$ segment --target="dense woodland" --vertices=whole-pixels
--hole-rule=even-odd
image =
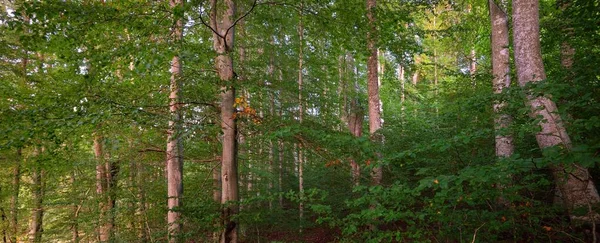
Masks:
[[[0,238],[2,242],[598,242],[600,159],[600,0],[297,0],[43,1],[3,0],[0,18]]]

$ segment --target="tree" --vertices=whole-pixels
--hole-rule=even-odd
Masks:
[[[178,208],[181,206],[181,197],[183,193],[183,149],[181,139],[181,135],[182,131],[181,124],[182,117],[180,109],[179,93],[182,70],[181,60],[178,53],[173,56],[170,66],[171,77],[170,82],[169,105],[170,117],[167,135],[166,161],[168,208],[167,218],[169,242],[173,243],[179,241],[178,238],[181,231],[181,215]],[[183,2],[180,0],[170,0],[169,4],[173,11],[175,16],[174,23],[171,35],[175,45],[180,45],[183,35],[183,17],[179,15],[183,9]]]
[[[378,61],[377,33],[375,12],[376,6],[376,0],[366,0],[368,25],[367,46],[369,54],[367,64],[368,100],[369,128],[369,132],[373,140],[379,142],[382,140],[376,132],[382,127],[380,100],[379,96]],[[372,175],[372,184],[377,185],[381,183],[383,172],[382,168],[378,160],[373,168]]]
[[[514,0],[513,5],[514,51],[519,86],[528,88],[527,103],[531,108],[530,115],[539,121],[540,131],[536,135],[537,143],[541,149],[556,147],[569,151],[572,146],[570,138],[565,128],[555,103],[545,94],[533,94],[529,85],[538,83],[545,80],[546,76],[542,60],[539,33],[539,0]],[[600,198],[587,168],[583,167],[578,163],[569,163],[559,162],[551,166],[554,178],[572,219],[596,220],[596,213],[591,210],[591,206],[600,202]],[[588,214],[582,217],[576,213],[576,209],[583,207],[589,209]]]
[[[221,235],[221,242],[238,242],[238,227],[237,222],[233,219],[238,211],[237,201],[239,200],[238,192],[237,143],[237,127],[234,107],[235,99],[235,91],[234,84],[235,78],[233,68],[233,59],[231,54],[234,49],[235,24],[234,19],[236,6],[233,0],[226,0],[221,3],[216,0],[211,0],[211,26],[213,33],[213,47],[217,54],[215,61],[215,66],[221,81],[221,102],[220,106],[221,112],[220,116],[221,120],[222,138],[221,175],[221,202],[223,206],[222,216],[224,229]]]
[[[510,87],[510,67],[509,44],[508,15],[492,0],[488,1],[489,6],[492,36],[491,37],[492,59],[493,89],[495,94],[502,94],[503,90]],[[496,115],[495,120],[495,127],[497,134],[495,138],[496,156],[500,158],[510,157],[514,153],[513,137],[505,131],[511,124],[512,117],[503,110],[506,105],[505,101],[497,101],[493,106]]]

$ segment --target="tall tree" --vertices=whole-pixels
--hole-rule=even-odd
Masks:
[[[352,82],[353,92],[351,92],[351,99],[349,109],[347,113],[347,118],[344,119],[347,120],[347,125],[350,132],[354,137],[361,137],[362,133],[364,117],[364,112],[363,108],[360,103],[360,99],[358,98],[360,90],[359,88],[358,79],[352,78]],[[352,175],[352,181],[354,186],[358,186],[360,183],[360,177],[361,171],[360,167],[358,163],[354,158],[350,158],[351,171]],[[346,54],[344,58],[345,60],[345,66],[344,71],[351,70],[353,73],[355,69],[353,57],[349,54]],[[356,74],[349,75],[345,73],[344,77],[353,77]],[[351,83],[349,79],[346,79],[342,81],[346,83]]]
[[[183,183],[182,179],[183,173],[183,153],[181,143],[181,135],[182,131],[181,126],[181,116],[179,96],[180,83],[182,72],[181,62],[178,52],[172,58],[170,70],[171,73],[170,84],[169,105],[170,117],[167,134],[166,162],[168,206],[167,220],[168,226],[168,234],[169,242],[173,243],[178,241],[182,225],[180,221],[181,214],[177,209],[181,204],[181,197],[183,193]],[[171,31],[172,39],[175,45],[179,45],[183,36],[183,16],[180,16],[183,10],[183,0],[170,0],[169,4],[174,14],[174,24]]]
[[[304,40],[304,29],[303,16],[304,6],[303,1],[300,2],[299,17],[298,28],[297,28],[299,40],[298,59],[298,119],[301,124],[303,122],[304,114],[303,85],[303,71],[304,58],[303,54]],[[301,143],[298,144],[297,158],[298,162],[298,186],[300,199],[299,206],[299,215],[301,221],[303,219],[304,209],[304,163],[305,161],[303,147]],[[300,227],[300,232],[302,231],[302,227]]]
[[[17,156],[15,159],[15,164],[13,170],[12,192],[10,202],[10,242],[17,242],[18,240],[19,227],[18,222],[18,216],[19,194],[21,182],[21,171],[22,149],[18,147],[17,152]]]
[[[234,19],[236,10],[234,0],[225,0],[221,2],[217,0],[211,0],[211,10],[210,23],[213,33],[213,47],[217,54],[215,61],[215,65],[221,81],[221,93],[220,116],[221,120],[222,138],[221,175],[221,202],[223,205],[222,217],[224,229],[221,235],[221,242],[238,242],[238,227],[237,222],[233,219],[239,210],[237,203],[239,199],[237,152],[238,154],[237,141],[237,126],[234,107],[235,96],[233,63],[232,54],[234,50],[234,42],[235,24]]]
[[[367,62],[367,75],[368,97],[369,132],[374,141],[381,142],[382,139],[376,135],[377,131],[382,127],[379,91],[378,74],[378,56],[377,37],[376,18],[375,16],[376,0],[366,0],[368,25],[367,40],[367,47],[369,54]],[[375,185],[379,185],[382,179],[383,171],[379,161],[377,161],[372,172],[372,183]]]
[[[107,201],[108,199],[108,185],[106,165],[107,162],[105,157],[104,146],[104,139],[100,134],[95,134],[93,142],[93,148],[96,161],[96,193],[98,197],[99,205],[99,215],[98,238],[99,242],[108,242],[112,233],[112,226],[109,219],[110,210],[110,206]]]
[[[501,94],[505,88],[510,87],[510,69],[508,16],[493,0],[489,0],[489,6],[491,25],[492,70],[493,78],[493,90],[495,94]],[[502,110],[506,106],[506,102],[499,101],[492,105],[496,114],[495,121],[495,125],[497,134],[495,140],[496,156],[500,158],[510,157],[514,151],[513,139],[512,136],[503,131],[509,127],[513,117]]]
[[[42,242],[43,223],[44,209],[43,203],[44,193],[44,172],[42,168],[42,162],[40,158],[39,159],[40,152],[43,153],[44,149],[35,148],[32,154],[33,165],[32,172],[32,187],[33,205],[29,228],[28,239],[30,243],[37,243]]]
[[[513,5],[514,49],[515,60],[519,85],[523,87],[529,84],[545,80],[546,76],[542,59],[539,34],[539,0],[514,0]],[[596,215],[590,206],[600,202],[600,198],[587,168],[577,163],[557,163],[551,167],[555,181],[562,195],[570,215],[574,219],[592,220]],[[539,146],[543,149],[556,146],[569,150],[572,146],[571,141],[558,112],[556,104],[546,95],[538,95],[528,94],[527,98],[531,111],[531,116],[535,118],[542,118],[538,123],[542,130],[535,135]],[[590,214],[582,217],[574,212],[578,208],[590,208]]]

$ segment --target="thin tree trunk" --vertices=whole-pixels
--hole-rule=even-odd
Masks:
[[[471,78],[473,81],[473,86],[477,85],[476,84],[475,81],[475,77],[477,70],[477,60],[476,53],[475,49],[471,49],[470,56],[470,67],[469,71],[471,76]]]
[[[284,169],[283,165],[284,161],[284,144],[283,140],[279,140],[278,143],[278,158],[279,168],[278,179],[279,205],[282,210],[283,208],[283,175]]]
[[[224,227],[220,241],[223,242],[238,242],[238,231],[239,227],[233,217],[238,213],[239,209],[237,205],[239,199],[237,154],[237,127],[234,108],[235,90],[228,82],[232,82],[234,78],[233,65],[233,60],[230,54],[233,50],[234,44],[234,35],[235,29],[233,25],[233,19],[235,15],[235,4],[233,0],[224,0],[224,7],[223,11],[217,11],[219,7],[216,0],[211,0],[211,28],[217,32],[213,34],[213,46],[218,55],[216,58],[216,68],[220,78],[223,83],[221,87],[221,126],[223,134],[222,141],[222,163],[221,170],[222,192],[221,201],[223,205],[222,218]],[[222,12],[222,16],[216,17],[218,12]]]
[[[379,88],[378,79],[378,55],[376,31],[375,20],[376,22],[375,16],[376,0],[367,0],[367,16],[369,25],[369,29],[367,35],[367,47],[370,54],[367,63],[367,74],[369,122],[369,131],[372,139],[377,142],[381,142],[382,140],[376,133],[382,126],[380,108]],[[381,184],[383,171],[378,158],[372,172],[372,184],[377,185]]]
[[[492,29],[491,45],[492,47],[492,60],[493,88],[495,94],[501,94],[505,88],[510,87],[510,75],[509,36],[508,21],[508,16],[493,0],[489,0],[490,17]],[[503,111],[507,102],[496,102],[493,106],[495,113],[495,129],[497,134],[495,138],[495,144],[496,156],[500,158],[510,157],[514,153],[513,137],[502,130],[506,130],[512,122],[512,116]]]
[[[524,87],[529,83],[535,83],[546,79],[541,53],[539,33],[539,0],[514,0],[513,5],[514,49],[519,85]],[[574,214],[576,208],[589,208],[600,201],[600,197],[587,169],[576,163],[571,164],[558,164],[551,167],[556,182],[572,219],[587,220],[585,221],[597,220],[597,213],[591,211],[585,216]],[[541,149],[557,146],[570,150],[571,142],[559,114],[555,103],[547,96],[542,95],[536,96],[529,94],[527,102],[531,109],[531,116],[544,118],[538,123],[542,130],[535,135],[539,146]]]
[[[73,212],[71,220],[72,222],[71,224],[72,242],[75,243],[79,242],[79,228],[78,221],[79,211],[81,206],[77,201],[78,199],[76,198],[71,207]],[[76,186],[75,172],[74,169],[71,173],[70,179],[71,187],[71,193],[74,197],[75,196],[77,195]]]
[[[299,20],[298,27],[299,43],[298,66],[298,86],[299,90],[298,93],[299,115],[298,113],[299,122],[302,123],[303,121],[304,110],[303,99],[303,60],[304,62],[303,53],[304,32],[303,19],[303,2],[300,3]],[[299,194],[300,199],[299,206],[299,216],[301,224],[303,219],[304,209],[304,178],[303,174],[304,168],[304,157],[303,148],[302,144],[298,144],[298,172]],[[302,225],[300,225],[299,231],[302,232]]]
[[[405,82],[406,84],[405,75],[405,71],[404,67],[400,64],[398,64],[398,80],[400,81],[401,89],[400,99],[401,105],[400,103],[401,117],[402,118],[401,121],[405,120],[404,119],[404,112],[406,108],[405,101]]]
[[[110,229],[109,240],[112,240],[113,235],[115,226],[115,214],[114,210],[116,201],[116,191],[115,189],[117,181],[116,180],[119,170],[119,166],[110,160],[110,153],[105,151],[105,155],[106,157],[105,162],[106,182],[107,188],[106,186],[107,214],[107,228]]]
[[[37,157],[40,153],[37,147],[33,154],[33,159],[35,164],[33,166],[32,176],[33,186],[32,190],[33,204],[28,236],[29,242],[33,243],[37,243],[42,242],[43,222],[44,210],[43,206],[44,188],[44,173],[42,168],[41,163]],[[42,150],[43,153],[43,147]]]
[[[101,242],[105,242],[109,241],[111,230],[108,220],[109,207],[107,203],[107,180],[106,176],[107,174],[105,164],[105,158],[103,149],[103,145],[104,141],[103,137],[99,135],[94,135],[93,147],[94,153],[97,164],[96,167],[96,194],[98,195],[99,205],[99,213],[98,240]]]
[[[10,201],[10,243],[16,243],[18,240],[18,236],[19,232],[18,228],[18,206],[19,202],[18,201],[19,197],[20,185],[21,170],[22,150],[21,148],[17,148],[17,157],[15,161],[15,166],[13,170],[12,193]]]
[[[2,222],[2,238],[4,243],[7,243],[8,241],[9,236],[8,235],[8,229],[6,212],[4,208],[0,206],[0,219]],[[0,194],[2,190],[2,189],[1,185],[0,188]]]
[[[180,57],[177,54],[172,58],[170,71],[171,73],[170,84],[169,109],[171,118],[169,122],[166,153],[167,194],[168,198],[167,206],[168,206],[167,218],[168,228],[168,238],[170,243],[181,241],[180,237],[182,224],[181,223],[181,214],[178,210],[181,205],[181,198],[183,194],[183,183],[182,179],[183,171],[183,153],[181,145],[181,134],[182,130],[181,125],[181,114],[179,102],[180,84],[182,69]],[[175,43],[180,43],[183,36],[183,20],[180,18],[175,20],[175,24],[172,30],[172,38]],[[177,8],[183,5],[182,0],[169,0],[170,8]]]
[[[135,167],[136,165],[135,181],[136,179],[137,197],[138,199],[136,209],[136,213],[138,224],[138,232],[137,234],[139,239],[141,243],[148,242],[148,235],[151,233],[147,231],[146,202],[146,196],[144,186],[146,182],[145,171],[144,165],[136,160]]]

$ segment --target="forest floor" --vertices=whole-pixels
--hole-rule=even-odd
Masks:
[[[321,243],[325,243],[336,242],[336,239],[340,234],[339,230],[322,227],[316,227],[314,228],[305,228],[301,234],[296,231],[277,231],[269,232],[261,234],[260,241],[257,241],[257,239],[248,239],[242,243],[263,242],[300,242]]]

